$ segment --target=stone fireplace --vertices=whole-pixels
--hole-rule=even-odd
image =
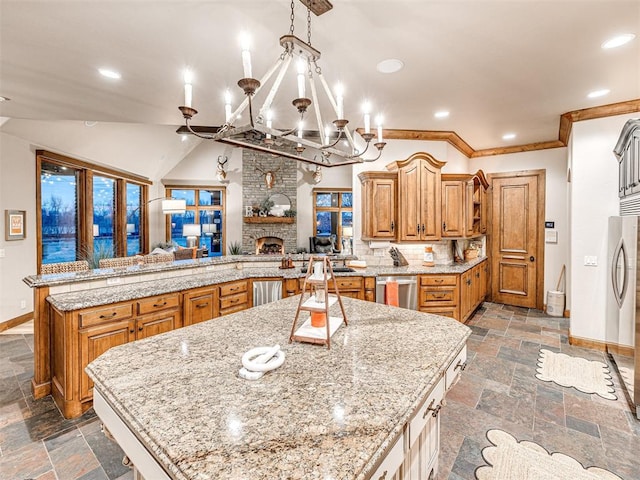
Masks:
[[[262,237],[255,240],[255,254],[260,254],[283,255],[284,243],[283,239],[276,237]]]
[[[278,193],[286,195],[290,201],[290,208],[297,211],[297,171],[298,161],[251,150],[243,149],[243,169],[242,173],[243,181],[243,213],[247,206],[259,205],[272,195]],[[243,252],[254,254],[275,254],[275,252],[260,252],[265,243],[272,244],[276,243],[273,239],[279,240],[281,247],[279,254],[294,253],[297,248],[297,217],[292,218],[292,222],[284,222],[282,217],[261,217],[259,222],[253,222],[243,221],[242,242],[242,248]],[[272,188],[267,187],[266,175],[269,171],[274,176]],[[277,247],[270,246],[265,250],[272,250]],[[264,239],[270,239],[267,243]]]

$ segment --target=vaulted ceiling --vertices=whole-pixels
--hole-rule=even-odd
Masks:
[[[361,105],[367,98],[384,117],[385,128],[404,130],[453,131],[475,150],[557,140],[562,113],[640,98],[640,38],[618,49],[602,50],[601,43],[618,33],[640,33],[640,1],[428,0],[335,0],[333,10],[312,19],[312,43],[322,54],[319,64],[330,85],[340,82],[345,86],[345,113],[352,127],[362,126]],[[238,36],[244,31],[251,35],[254,76],[261,77],[280,54],[279,37],[289,32],[290,3],[285,0],[182,0],[95,0],[73,1],[49,0],[0,0],[0,95],[12,99],[0,103],[0,116],[13,118],[137,123],[177,126],[183,122],[177,106],[183,104],[182,72],[186,66],[194,70],[194,105],[199,111],[195,124],[218,125],[224,122],[223,91],[231,88],[235,105],[243,98],[236,83],[243,73]],[[380,60],[400,58],[405,68],[391,75],[375,70]],[[296,0],[296,34],[306,40],[306,8]],[[96,69],[108,67],[123,74],[120,80],[104,79]],[[293,93],[276,105],[284,124]],[[589,91],[608,88],[610,94],[596,99],[586,98]],[[449,110],[449,118],[435,119],[435,111]],[[515,139],[502,140],[503,134],[516,133]]]

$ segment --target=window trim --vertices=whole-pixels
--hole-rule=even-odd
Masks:
[[[195,190],[194,206],[187,205],[185,210],[193,210],[195,213],[195,217],[199,222],[199,209],[221,211],[222,231],[221,239],[222,241],[221,252],[222,250],[222,256],[226,255],[226,240],[227,236],[226,231],[226,206],[227,191],[226,186],[216,185],[165,185],[165,197],[171,197],[171,190]],[[222,192],[221,206],[199,206],[199,190],[218,190]],[[171,216],[167,214],[165,222],[165,242],[171,242]]]
[[[42,193],[41,188],[42,162],[46,162],[69,167],[79,171],[77,208],[79,248],[85,247],[93,250],[93,179],[94,175],[115,179],[115,197],[116,205],[114,223],[114,229],[116,233],[116,249],[115,256],[121,257],[126,256],[127,250],[125,245],[126,239],[126,183],[132,183],[141,186],[141,223],[140,228],[141,246],[144,252],[148,252],[149,248],[148,219],[146,204],[148,197],[148,187],[153,183],[148,178],[109,167],[94,164],[44,150],[36,150],[36,233],[37,272],[40,273],[43,258],[42,231]],[[79,250],[75,253],[77,260]]]
[[[313,213],[314,237],[317,233],[315,227],[317,219],[317,212],[338,212],[339,223],[339,227],[336,233],[336,245],[339,246],[342,251],[342,217],[341,212],[351,212],[353,216],[353,207],[344,207],[340,206],[336,207],[317,207],[317,194],[328,193],[336,193],[340,194],[340,204],[341,202],[341,194],[346,193],[351,193],[353,198],[353,189],[348,187],[334,188],[323,187],[321,188],[316,188],[312,189]]]

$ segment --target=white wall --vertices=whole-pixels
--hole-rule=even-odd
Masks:
[[[619,209],[619,202],[617,194],[618,182],[617,162],[612,152],[624,124],[628,119],[637,118],[639,114],[633,114],[598,119],[574,123],[571,140],[571,208],[570,213],[572,221],[571,234],[571,279],[572,293],[570,334],[575,337],[602,341],[606,340],[605,331],[606,294],[608,276],[607,257],[607,239],[608,217],[618,215]],[[584,266],[584,259],[586,255],[598,257],[598,266]]]
[[[0,259],[0,322],[20,316],[33,310],[33,293],[21,279],[36,272],[36,226],[35,157],[35,150],[25,141],[0,132],[0,208],[1,222],[0,246],[5,252],[5,257]],[[5,209],[18,210],[26,210],[26,240],[5,241],[5,226],[4,213]],[[20,303],[23,299],[26,303],[26,309],[20,308]]]

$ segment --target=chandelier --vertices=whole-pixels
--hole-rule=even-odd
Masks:
[[[190,71],[185,71],[185,105],[179,107],[186,124],[178,129],[178,133],[189,133],[198,137],[322,166],[330,167],[378,160],[386,144],[382,136],[382,118],[377,116],[377,138],[373,145],[377,151],[377,156],[370,158],[364,157],[376,135],[371,132],[371,116],[368,102],[364,108],[364,128],[359,132],[365,147],[359,149],[354,140],[354,134],[347,126],[350,121],[345,118],[343,91],[339,89],[333,94],[318,64],[321,53],[311,44],[311,14],[320,15],[331,9],[333,5],[327,0],[300,0],[307,8],[307,42],[294,35],[295,10],[292,0],[289,33],[279,38],[283,52],[260,80],[253,78],[249,47],[246,41],[242,47],[243,77],[237,83],[244,93],[245,97],[236,110],[232,112],[230,94],[225,94],[225,123],[218,127],[195,126],[190,123],[198,111],[192,107],[192,77]],[[298,123],[285,129],[273,128],[272,106],[294,58],[297,65],[296,80],[297,91],[291,103]],[[255,97],[276,75],[262,104],[256,113]],[[319,101],[321,92],[326,96],[325,107],[328,102],[330,124],[326,124]],[[248,108],[248,123],[236,127],[235,123]],[[305,121],[316,125],[317,129],[305,128]]]

